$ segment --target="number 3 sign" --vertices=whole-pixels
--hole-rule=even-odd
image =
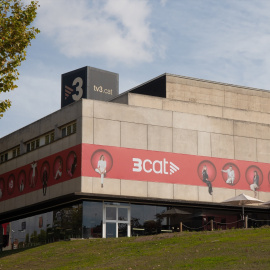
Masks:
[[[62,84],[61,103],[61,107],[63,107],[81,99],[82,98],[86,98],[86,87],[87,83],[86,80],[87,76],[85,67],[65,74],[62,74]]]
[[[81,77],[78,77],[74,79],[72,86],[76,86],[76,93],[72,95],[73,100],[76,101],[80,100],[81,99],[83,95],[83,91],[82,87],[83,85],[83,81]]]

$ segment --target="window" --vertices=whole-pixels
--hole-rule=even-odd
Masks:
[[[25,221],[21,223],[21,229],[22,231],[26,229],[26,221]]]
[[[63,128],[62,131],[62,137],[65,137],[67,135],[67,131],[66,128]]]
[[[27,152],[29,152],[31,148],[30,147],[30,143],[28,143],[27,146]]]
[[[40,144],[40,140],[39,138],[35,140],[34,140],[29,143],[27,143],[27,152],[33,151],[35,149],[39,148]]]
[[[63,129],[61,129],[62,131],[62,137],[63,137],[76,133],[76,123],[72,123],[64,127],[61,128]]]
[[[14,158],[20,155],[20,147],[16,147],[16,148],[12,150],[12,158]]]
[[[68,126],[67,127],[67,135],[70,135],[71,133],[71,127],[73,126],[70,125]]]
[[[1,163],[2,163],[8,160],[8,153],[5,153],[1,155]]]
[[[73,133],[76,133],[76,123],[74,123],[73,126]]]
[[[34,150],[36,148],[35,145],[35,141],[32,141],[30,144],[30,150]]]
[[[45,145],[46,145],[53,142],[54,140],[54,132],[52,132],[46,135],[45,136]]]
[[[48,135],[46,135],[45,138],[45,143],[46,145],[49,144],[50,140],[50,136]]]
[[[50,142],[53,142],[54,140],[54,133],[53,131],[50,135]]]
[[[29,152],[34,150],[44,145],[46,145],[54,141],[55,135],[54,131],[52,131],[39,137],[26,143],[26,151]],[[12,149],[6,152],[0,153],[0,163],[2,163],[9,160],[10,159],[20,156],[20,145],[18,145]]]

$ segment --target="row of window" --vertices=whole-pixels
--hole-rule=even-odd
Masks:
[[[10,151],[8,152],[2,153],[0,156],[0,163],[6,162],[7,161],[11,158],[14,158],[20,155],[20,147],[18,146],[16,147]]]
[[[55,138],[55,131],[48,133],[37,138],[31,141],[26,143],[26,151],[29,152],[34,150],[42,146],[47,145],[53,142],[54,142]],[[7,161],[20,155],[21,154],[20,147],[21,146],[16,146],[16,147],[10,150],[0,154],[0,163],[3,163]],[[62,138],[70,135],[76,133],[76,122],[74,122],[62,127],[61,130]]]

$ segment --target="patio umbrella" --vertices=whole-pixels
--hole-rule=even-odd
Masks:
[[[171,220],[171,218],[177,216],[188,215],[192,213],[186,211],[175,208],[172,208],[168,210],[161,214],[162,217],[168,217],[169,219],[170,222]]]
[[[171,208],[173,209],[170,209],[166,211],[163,214],[162,212],[162,216],[167,217],[179,215],[187,215],[192,213],[185,211],[175,208]]]
[[[266,205],[270,206],[270,201],[268,201],[264,203],[261,205]]]
[[[246,195],[243,193],[235,197],[233,197],[222,202],[222,203],[237,206],[242,206],[242,210],[243,218],[244,220],[244,206],[246,205],[255,204],[264,203],[264,202],[260,200],[250,196]]]
[[[270,208],[270,201],[268,201],[264,203],[261,205],[269,206]]]

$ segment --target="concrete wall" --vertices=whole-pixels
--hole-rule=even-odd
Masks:
[[[270,108],[266,105],[269,104],[270,94],[268,91],[258,89],[239,86],[230,85],[222,83],[213,82],[196,79],[181,77],[179,76],[167,75],[166,80],[167,99],[185,101],[195,103],[212,105],[217,106],[246,110],[251,111],[255,111],[265,113],[270,113]]]
[[[90,125],[89,117],[82,117],[82,102],[77,102],[63,108],[63,109],[49,115],[27,126],[0,139],[0,148],[1,153],[13,148],[21,143],[26,149],[26,143],[39,137],[42,135],[55,130],[57,134],[55,136],[55,142],[42,146],[37,149],[30,152],[26,152],[15,158],[1,164],[0,165],[0,174],[13,170],[15,168],[23,166],[31,163],[35,160],[38,160],[76,145],[80,144],[82,139],[82,125],[85,124]],[[61,135],[61,127],[73,121],[76,121],[77,125],[77,129],[76,133],[62,138]],[[86,133],[87,139],[91,142],[91,135]],[[88,116],[91,112],[87,112]],[[93,102],[89,100],[90,103]]]
[[[108,103],[96,101],[86,106],[93,106],[89,118],[90,126],[83,130],[83,142],[130,148],[143,149],[178,153],[244,160],[258,162],[268,162],[269,158],[267,149],[270,149],[270,125],[234,120],[223,117],[217,117],[150,108],[112,103]],[[93,136],[89,133],[93,125]],[[84,114],[83,119],[88,118]],[[86,99],[84,102],[89,103]]]
[[[92,177],[84,177],[82,181],[82,192],[88,193],[101,194],[128,196],[143,198],[155,198],[173,200],[193,201],[204,202],[210,202],[219,203],[227,199],[238,195],[242,193],[254,197],[254,191],[219,188],[215,187],[214,190],[213,195],[209,195],[207,187],[166,183],[149,182],[119,179],[113,179],[105,178],[103,189],[100,184],[100,178]],[[258,192],[257,198],[258,198],[264,201],[269,201],[270,197],[269,193],[265,192]]]

